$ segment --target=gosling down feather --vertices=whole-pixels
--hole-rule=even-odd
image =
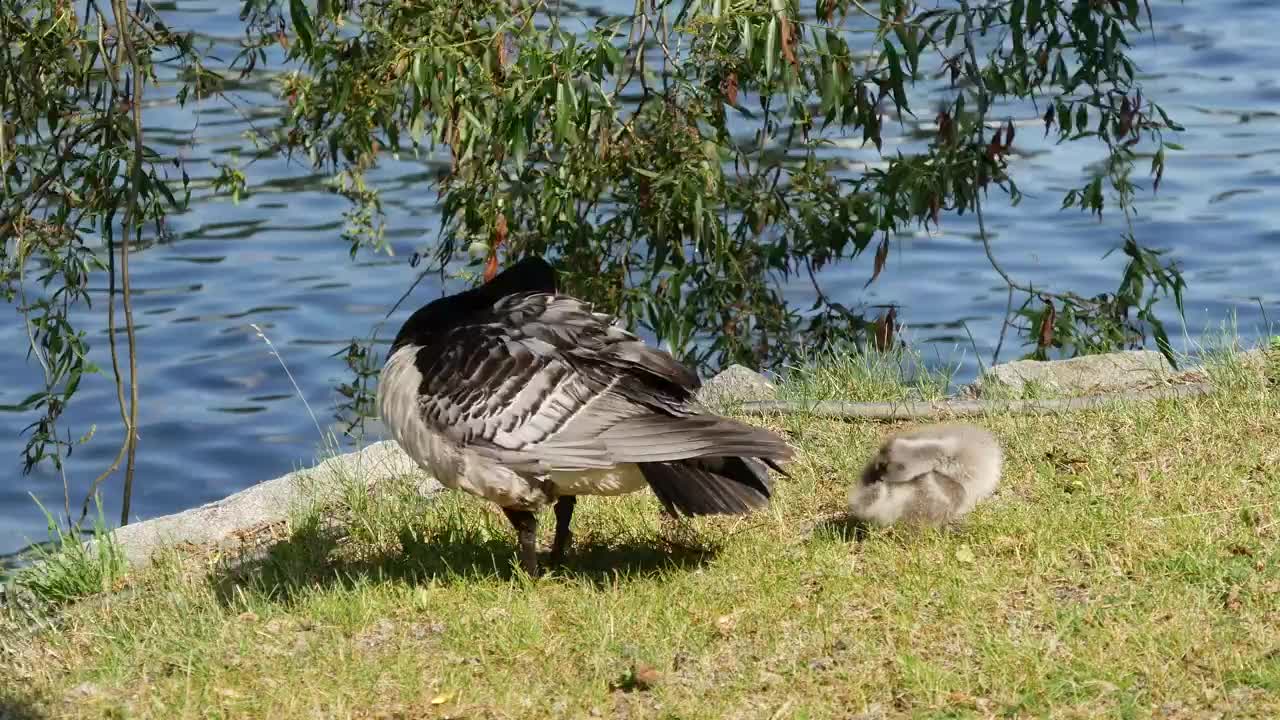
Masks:
[[[921,427],[892,436],[886,440],[865,467],[860,480],[849,490],[850,515],[859,520],[881,526],[888,526],[900,521],[910,524],[940,525],[955,521],[972,511],[976,504],[993,493],[999,482],[1002,466],[1002,450],[996,438],[985,429],[970,424],[942,423]]]
[[[487,499],[501,506],[518,533],[520,562],[530,575],[537,575],[536,511],[554,502],[557,527],[550,560],[560,563],[570,540],[570,522],[577,495],[620,495],[649,487],[672,515],[741,514],[768,505],[772,489],[767,469],[792,456],[788,444],[773,432],[706,412],[695,400],[699,377],[666,352],[649,346],[579,299],[557,293],[554,269],[538,256],[520,261],[479,287],[433,301],[412,314],[395,338],[380,378],[377,403],[382,420],[404,451],[443,485]]]

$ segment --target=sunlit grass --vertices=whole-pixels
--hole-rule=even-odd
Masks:
[[[423,499],[408,478],[367,488],[355,481],[330,503],[298,512],[265,560],[236,570],[177,555],[131,579],[136,592],[78,610],[58,630],[0,641],[0,705],[50,717],[889,718],[1022,717],[1277,717],[1280,700],[1280,406],[1273,371],[1256,372],[1224,353],[1209,368],[1220,392],[1196,399],[1129,404],[1059,416],[990,415],[976,419],[1003,440],[1007,457],[1004,485],[959,528],[948,531],[875,530],[860,540],[812,528],[814,520],[841,511],[848,484],[881,437],[903,423],[846,423],[795,416],[755,419],[787,434],[799,453],[770,510],[749,517],[702,519],[684,528],[664,525],[652,495],[583,499],[575,519],[576,543],[566,568],[532,583],[513,569],[514,534],[495,508],[458,493]],[[819,377],[789,374],[780,388],[789,397],[887,399],[913,392],[852,361]],[[544,514],[544,544],[550,541],[550,513]]]
[[[28,559],[32,564],[17,571],[14,582],[27,590],[38,599],[56,606],[107,591],[124,575],[125,565],[123,555],[108,531],[99,496],[95,495],[96,513],[93,526],[86,530],[63,528],[54,515],[36,501],[46,520],[48,537],[46,542],[31,546]]]

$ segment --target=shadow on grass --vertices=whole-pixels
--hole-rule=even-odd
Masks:
[[[0,720],[41,720],[46,717],[44,713],[35,708],[34,704],[4,691],[0,691]]]
[[[443,526],[426,528],[410,524],[398,529],[398,543],[381,552],[348,552],[354,542],[341,528],[309,521],[296,529],[291,536],[259,552],[213,568],[208,578],[221,604],[234,604],[237,594],[248,591],[287,603],[302,589],[329,586],[351,587],[363,579],[400,580],[416,584],[459,583],[490,579],[508,581],[525,575],[517,569],[514,533],[495,532],[493,527],[448,523]],[[604,542],[589,535],[575,538],[562,566],[549,566],[548,552],[539,553],[543,577],[583,580],[602,587],[611,585],[621,578],[637,579],[701,566],[713,558],[717,549],[710,544],[669,542],[657,537],[612,538]]]
[[[819,520],[809,528],[809,535],[811,539],[830,539],[847,542],[863,542],[868,536],[872,528],[866,523],[853,517],[847,513],[838,513]]]

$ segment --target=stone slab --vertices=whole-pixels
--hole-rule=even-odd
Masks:
[[[776,396],[776,386],[761,374],[744,366],[735,364],[728,367],[705,382],[697,394],[699,401],[711,407],[722,406],[729,403],[774,400]]]
[[[222,499],[183,512],[141,521],[117,529],[112,533],[130,566],[147,565],[158,550],[187,544],[206,547],[225,547],[237,544],[238,537],[247,530],[283,521],[296,511],[347,483],[354,481],[370,486],[389,479],[408,476],[419,478],[419,490],[427,495],[442,488],[434,479],[428,478],[394,441],[380,441],[357,451],[332,457],[316,466],[260,483]]]
[[[1053,361],[1022,360],[999,364],[988,369],[969,389],[974,396],[980,397],[994,385],[1018,395],[1029,384],[1039,385],[1054,395],[1089,395],[1115,393],[1151,385],[1168,379],[1173,371],[1166,359],[1159,352],[1143,350],[1100,354]]]

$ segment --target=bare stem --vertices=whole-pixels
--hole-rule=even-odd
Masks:
[[[126,425],[127,460],[122,498],[121,525],[128,525],[136,460],[138,384],[135,329],[133,319],[129,259],[131,233],[141,225],[138,220],[137,189],[141,178],[142,142],[141,107],[144,78],[139,65],[131,25],[131,18],[124,0],[112,0],[112,8],[118,34],[131,70],[132,86],[129,99],[131,106],[133,126],[133,154],[130,160],[130,177],[127,205],[121,244],[121,287],[128,345],[129,381],[129,416]]]

